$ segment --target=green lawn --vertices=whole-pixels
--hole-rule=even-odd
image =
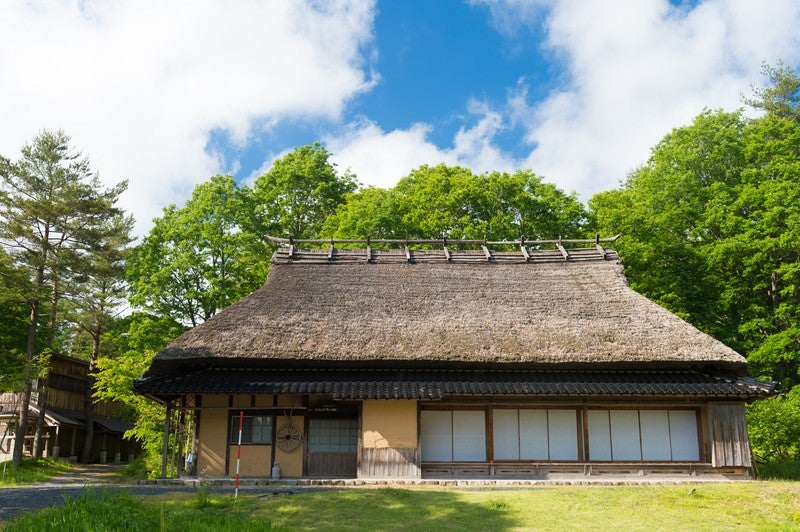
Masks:
[[[23,484],[42,482],[69,470],[73,467],[68,463],[50,458],[34,459],[29,459],[25,458],[19,468],[13,468],[10,461],[0,462],[0,486],[6,485]]]
[[[65,506],[22,518],[8,526],[6,530],[267,530],[271,529],[286,530],[534,530],[538,529],[645,530],[713,530],[734,529],[757,530],[800,530],[800,483],[778,482],[741,482],[725,484],[690,484],[659,486],[561,486],[508,489],[442,488],[345,488],[288,494],[240,495],[238,502],[230,496],[210,496],[201,489],[195,494],[172,494],[154,497],[135,497],[123,493],[86,491],[81,498],[68,500]]]

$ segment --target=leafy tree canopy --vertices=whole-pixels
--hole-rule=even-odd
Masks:
[[[590,208],[600,230],[624,234],[617,246],[633,288],[687,318],[690,322],[747,355],[755,374],[780,381],[788,389],[800,381],[800,226],[800,123],[777,109],[756,120],[744,119],[742,112],[705,111],[688,126],[673,130],[654,148],[648,162],[630,175],[621,189],[600,193],[591,199]]]
[[[153,229],[132,252],[128,265],[128,277],[132,290],[131,302],[135,305],[181,322],[196,325],[255,289],[264,282],[268,261],[267,249],[258,235],[259,222],[255,215],[255,206],[249,189],[237,186],[232,177],[218,175],[197,186],[183,208],[172,205],[164,209],[162,217],[156,219]]]
[[[0,156],[0,244],[9,252],[17,267],[28,272],[30,281],[19,285],[29,289],[26,299],[30,305],[23,372],[28,374],[42,354],[52,349],[59,325],[57,319],[64,283],[87,265],[83,260],[101,241],[109,236],[109,220],[122,214],[115,204],[127,185],[124,181],[108,189],[103,187],[86,158],[70,146],[70,139],[63,131],[43,131],[21,150],[21,158],[15,162]],[[20,466],[32,387],[31,380],[23,388],[19,422],[16,429],[13,465]],[[46,345],[36,344],[40,333],[40,312],[44,308],[49,316]],[[34,446],[37,456],[41,453],[39,429]]]
[[[764,110],[768,115],[795,121],[800,121],[800,77],[795,70],[787,66],[783,62],[779,62],[775,67],[766,63],[762,63],[762,74],[769,84],[764,88],[753,87],[753,98],[743,98],[744,103],[756,109]]]
[[[487,239],[491,240],[518,239],[523,236],[529,239],[583,236],[586,214],[575,194],[567,195],[529,171],[521,170],[512,174],[495,172],[476,176],[469,169],[441,164],[433,167],[425,165],[413,171],[390,190],[367,188],[348,196],[346,202],[328,219],[325,228],[328,233],[339,238],[425,238],[446,237],[454,239]]]
[[[357,184],[355,176],[348,171],[340,175],[330,160],[330,153],[318,143],[311,145],[299,147],[281,159],[275,161],[271,169],[256,180],[253,192],[264,230],[271,236],[292,236],[296,238],[314,238],[320,236],[320,231],[326,219],[344,201],[345,195],[356,190]]]

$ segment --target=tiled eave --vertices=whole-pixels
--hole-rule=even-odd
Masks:
[[[747,399],[767,396],[775,394],[775,384],[735,375],[715,374],[694,370],[609,371],[513,370],[371,369],[283,369],[205,367],[142,379],[135,383],[135,392],[163,399],[190,394],[328,394],[339,400],[388,399],[420,399],[439,400],[451,397],[476,396],[518,396],[548,398],[629,396],[727,398]]]

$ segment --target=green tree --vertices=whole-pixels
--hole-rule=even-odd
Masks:
[[[744,103],[756,109],[764,110],[770,116],[796,121],[800,121],[800,77],[795,70],[787,66],[781,61],[777,65],[773,66],[763,62],[761,72],[768,82],[767,86],[763,88],[752,87],[754,93],[752,98],[743,98]]]
[[[94,434],[94,418],[92,397],[96,370],[101,354],[101,341],[105,332],[109,329],[122,309],[127,293],[125,281],[125,262],[128,251],[128,246],[132,241],[133,218],[120,214],[109,219],[99,227],[94,242],[81,257],[81,267],[71,278],[69,298],[71,303],[68,317],[75,327],[90,338],[90,348],[88,354],[89,368],[86,391],[84,398],[84,414],[86,426],[86,433],[81,458],[82,463],[90,460]],[[37,438],[41,432],[37,430]]]
[[[740,181],[744,162],[743,132],[745,124],[740,112],[706,111],[696,117],[690,126],[675,129],[653,148],[651,157],[645,165],[630,174],[621,189],[600,193],[591,198],[589,205],[600,232],[624,235],[615,245],[626,265],[626,272],[633,288],[685,318],[707,332],[732,341],[730,327],[735,327],[736,317],[727,315],[714,305],[724,288],[719,277],[709,274],[707,254],[724,236],[722,226],[711,221],[724,206]]]
[[[142,352],[149,351],[156,352],[162,349],[188,329],[186,326],[166,316],[162,316],[140,312],[135,312],[118,319],[107,329],[103,343],[108,349],[108,355],[112,358],[129,351]]]
[[[800,383],[800,291],[800,216],[800,123],[770,114],[758,120],[745,120],[740,113],[704,112],[689,126],[674,131],[655,147],[648,163],[630,176],[622,189],[598,194],[589,201],[600,230],[624,234],[617,247],[626,265],[632,287],[686,317],[689,321],[747,355],[755,374],[780,381],[787,388]]]
[[[528,170],[521,170],[512,174],[495,172],[475,176],[469,169],[441,164],[433,167],[425,165],[413,171],[390,190],[368,188],[348,196],[347,200],[325,224],[327,233],[340,238],[363,238],[369,235],[374,238],[433,238],[441,236],[454,239],[486,239],[493,240],[518,239],[523,236],[529,239],[583,236],[586,214],[575,194],[567,195]]]
[[[155,220],[154,226],[141,243],[132,250],[128,268],[128,276],[132,291],[131,301],[134,305],[194,326],[256,289],[264,282],[268,265],[268,250],[258,234],[258,221],[255,215],[255,207],[249,189],[237,186],[232,177],[218,175],[197,186],[182,209],[172,205],[164,209],[162,217]]]
[[[349,238],[362,239],[367,237],[380,238],[405,238],[408,232],[403,228],[397,211],[395,194],[390,190],[374,187],[367,187],[346,195],[343,202],[326,220],[321,231],[321,236],[326,236],[343,239]]]
[[[747,406],[749,434],[754,454],[757,460],[763,462],[772,462],[792,460],[800,460],[800,387],[795,387],[788,393],[778,397],[761,400]]]
[[[0,315],[0,393],[15,391],[19,391],[26,380],[24,369],[25,365],[25,336],[19,332],[26,331],[29,307],[27,298],[30,293],[29,279],[25,271],[15,265],[10,256],[0,247],[0,307],[3,311]]]
[[[134,439],[142,444],[145,462],[150,462],[150,469],[155,470],[160,463],[161,445],[163,434],[164,407],[149,399],[133,392],[133,384],[148,368],[154,354],[186,330],[185,326],[167,317],[136,312],[118,320],[106,330],[104,343],[112,352],[98,360],[93,397],[98,400],[112,401],[121,406],[116,415],[133,422],[133,427],[125,433],[125,438]]]
[[[721,264],[726,273],[735,267],[728,283],[732,288],[724,301],[726,308],[736,307],[740,313],[738,331],[753,371],[758,375],[778,380],[787,388],[800,384],[800,258],[800,122],[771,114],[749,123],[745,138],[745,152],[747,163],[734,199],[721,216],[728,236],[725,247],[712,257],[712,266]]]
[[[32,142],[21,149],[22,157],[16,163],[4,158],[0,159],[0,240],[18,263],[31,271],[30,315],[27,325],[26,364],[32,365],[41,346],[36,345],[42,302],[46,300],[45,291],[50,286],[50,317],[51,331],[55,330],[53,313],[57,310],[59,280],[63,274],[63,256],[90,246],[97,234],[97,229],[107,218],[120,212],[114,205],[128,184],[123,182],[106,190],[92,171],[87,159],[69,145],[69,137],[61,131],[53,132],[44,131],[35,137]],[[29,381],[24,388],[19,421],[15,437],[13,464],[17,467],[21,462],[32,386]]]
[[[134,439],[140,442],[146,455],[152,458],[161,455],[161,439],[164,425],[165,411],[164,406],[133,392],[133,384],[149,366],[155,352],[151,350],[144,351],[129,351],[115,357],[103,357],[98,360],[93,398],[102,401],[112,401],[121,405],[125,409],[118,414],[127,414],[128,419],[133,422],[133,427],[124,433],[125,438]]]
[[[290,235],[296,238],[313,238],[318,237],[325,221],[344,200],[346,194],[356,190],[357,184],[354,175],[347,171],[339,175],[334,164],[329,161],[330,153],[318,143],[312,145],[299,147],[274,163],[271,169],[256,180],[253,191],[259,213],[263,221],[263,229],[268,234],[274,236],[285,236]]]

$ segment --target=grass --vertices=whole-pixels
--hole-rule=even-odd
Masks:
[[[108,531],[118,530],[167,531],[222,531],[226,530],[247,531],[274,530],[267,519],[253,515],[260,501],[254,497],[242,497],[236,502],[232,496],[209,497],[202,501],[202,496],[192,497],[183,493],[170,496],[135,496],[116,488],[104,489],[86,488],[80,497],[65,500],[65,505],[23,517],[7,525],[4,530],[10,531],[85,530]]]
[[[19,468],[13,468],[11,461],[0,462],[0,486],[22,484],[35,483],[45,481],[66,471],[70,470],[73,467],[68,463],[51,458],[33,459],[25,458]]]
[[[696,484],[637,486],[556,486],[509,489],[487,488],[365,488],[331,489],[284,494],[240,495],[239,500],[201,490],[194,495],[185,493],[146,497],[137,497],[118,491],[87,491],[79,498],[67,500],[64,506],[27,516],[9,524],[7,530],[288,530],[410,530],[537,530],[541,529],[666,530],[709,530],[732,529],[759,530],[800,530],[800,483],[782,482],[740,482],[723,484]]]

